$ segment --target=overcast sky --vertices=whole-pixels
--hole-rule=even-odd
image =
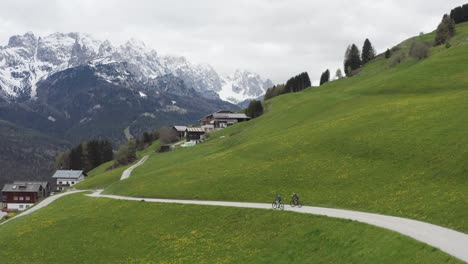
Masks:
[[[119,44],[130,38],[139,39],[162,54],[186,56],[193,63],[209,63],[222,74],[232,73],[237,68],[253,71],[271,79],[275,82],[284,82],[290,77],[303,71],[309,72],[312,80],[317,80],[326,68],[330,68],[333,75],[337,68],[341,67],[344,53],[348,44],[355,43],[361,48],[365,38],[369,38],[379,52],[421,32],[429,32],[435,29],[443,14],[449,12],[452,8],[467,2],[467,0],[363,0],[359,1],[337,0],[318,1],[306,0],[238,0],[234,1],[220,0],[75,0],[2,0],[0,4],[0,45],[6,45],[9,37],[31,31],[37,35],[42,36],[57,32],[79,32],[88,33],[99,39],[108,39],[115,44]]]

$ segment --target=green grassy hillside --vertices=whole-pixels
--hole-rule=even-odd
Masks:
[[[462,263],[438,250],[392,232],[353,222],[306,215],[274,211],[212,207],[156,204],[91,198],[85,197],[80,193],[57,200],[52,205],[24,218],[20,218],[0,227],[0,259],[2,263],[395,263],[395,258],[400,263]]]
[[[364,67],[358,76],[329,83],[319,88],[313,87],[300,93],[284,95],[265,102],[267,113],[258,119],[231,127],[213,135],[209,141],[190,149],[181,149],[171,153],[153,155],[142,167],[137,168],[129,181],[112,183],[106,192],[125,195],[151,197],[270,202],[277,192],[287,196],[297,191],[308,205],[353,209],[402,216],[421,220],[468,232],[468,143],[466,118],[468,114],[468,25],[457,26],[458,34],[452,41],[452,48],[434,48],[430,57],[420,62],[409,58],[391,69],[388,61],[381,57]],[[410,39],[400,45],[400,53],[407,53]],[[433,33],[418,38],[432,39]]]

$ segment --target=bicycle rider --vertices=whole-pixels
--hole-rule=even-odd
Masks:
[[[295,205],[299,204],[299,197],[295,192],[292,196],[292,200]]]
[[[281,204],[282,198],[280,194],[276,194],[275,201],[277,206],[279,206]]]

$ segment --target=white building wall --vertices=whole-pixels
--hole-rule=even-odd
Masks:
[[[81,176],[77,179],[57,179],[57,185],[67,185],[72,186],[84,180],[84,176]],[[63,188],[62,187],[58,187],[56,188],[62,188],[57,190],[63,190]]]
[[[22,211],[29,208],[30,207],[34,205],[33,203],[8,203],[7,205],[7,209],[12,210],[17,210]]]

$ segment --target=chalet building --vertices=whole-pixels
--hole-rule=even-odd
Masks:
[[[250,120],[250,118],[243,113],[235,113],[231,111],[227,110],[221,110],[206,116],[200,120],[199,120],[201,124],[205,131],[209,131],[210,129],[214,130],[218,130],[232,125],[238,123]]]
[[[205,139],[205,131],[203,128],[199,127],[187,127],[186,132],[186,140],[189,141],[195,141],[197,142]]]
[[[173,126],[173,130],[176,132],[179,139],[180,140],[184,139],[185,137],[186,139],[186,133],[187,127],[185,126]]]
[[[49,196],[50,192],[50,184],[47,182],[19,182],[19,181],[11,184],[7,184],[3,187],[2,192],[2,209],[7,210],[18,210],[22,211],[32,206],[36,203],[41,199]]]
[[[80,182],[85,179],[86,174],[81,170],[57,170],[53,176],[51,177],[56,180],[56,189],[57,191],[61,191]]]

